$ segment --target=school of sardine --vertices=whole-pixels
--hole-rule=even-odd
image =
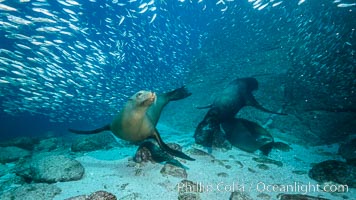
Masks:
[[[197,52],[209,34],[205,32],[210,25],[241,11],[241,1],[233,0],[219,0],[215,1],[199,0],[91,0],[84,1],[71,0],[0,0],[0,100],[2,111],[14,115],[25,112],[45,115],[54,121],[70,121],[71,119],[93,121],[104,118],[115,113],[130,95],[141,89],[153,90],[157,92],[164,91],[183,85],[185,74],[189,71],[186,66],[193,53]],[[253,10],[266,12],[270,9],[281,9],[286,18],[282,19],[271,18],[275,20],[288,20],[298,25],[294,34],[299,34],[301,40],[312,39],[316,40],[317,36],[308,34],[310,23],[323,29],[331,37],[342,37],[336,35],[341,25],[323,26],[324,22],[319,19],[290,18],[285,1],[277,0],[245,0],[244,3],[248,4]],[[334,2],[336,8],[353,9],[356,4],[349,1],[335,0]],[[218,17],[214,20],[194,26],[198,19],[194,19],[193,14],[201,19],[213,13]],[[352,50],[354,42],[346,40],[342,45]],[[256,21],[246,18],[245,23],[251,23],[251,28],[257,28]],[[303,7],[309,0],[299,0],[295,4]],[[330,38],[326,42],[332,43],[336,39]],[[319,52],[326,56],[333,52]],[[307,48],[309,43],[301,41]],[[232,28],[239,25],[233,23]],[[178,10],[174,14],[171,10]]]

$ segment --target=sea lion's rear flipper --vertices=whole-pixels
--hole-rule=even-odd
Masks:
[[[85,131],[87,130],[82,130],[68,129],[68,131],[69,131],[76,134],[95,134],[105,131],[109,131],[110,129],[110,125],[108,124],[100,128],[93,130]]]
[[[183,87],[179,88],[167,93],[165,93],[165,96],[169,98],[170,101],[173,101],[183,99],[191,95],[192,93],[189,92],[185,86],[181,86]]]
[[[265,108],[257,102],[257,101],[252,94],[253,93],[249,94],[246,98],[246,105],[255,107],[256,108],[262,111],[273,114],[283,115],[287,115],[288,114],[276,112],[269,110]]]
[[[159,134],[157,130],[155,128],[153,138],[156,140],[161,148],[161,149],[174,156],[188,160],[194,161],[195,159],[192,158],[180,151],[172,149],[168,145],[164,143]]]

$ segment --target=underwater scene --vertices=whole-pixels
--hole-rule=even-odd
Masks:
[[[184,200],[213,200],[217,199],[244,200],[319,200],[356,199],[356,0],[0,0],[0,200],[7,200],[115,200],[175,199]]]

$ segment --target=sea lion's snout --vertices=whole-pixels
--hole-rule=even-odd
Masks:
[[[139,102],[141,102],[141,105],[148,106],[149,106],[156,101],[156,94],[154,92],[150,91],[144,91],[136,98],[139,98]]]
[[[147,100],[151,102],[155,102],[156,100],[156,96],[155,92],[149,91],[147,95],[146,101]]]
[[[156,93],[155,92],[151,92],[151,96],[152,94],[151,99],[152,99],[154,104],[156,104],[157,98]]]

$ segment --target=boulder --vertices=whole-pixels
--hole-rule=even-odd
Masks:
[[[0,163],[7,163],[16,161],[20,159],[21,158],[26,157],[31,155],[30,151],[17,147],[13,146],[10,146],[6,147],[0,147]]]
[[[107,133],[104,133],[97,135],[83,136],[79,138],[74,142],[72,143],[71,150],[74,152],[85,152],[98,150],[105,149],[109,149],[114,147],[118,145],[115,139],[111,134]]]
[[[84,168],[81,163],[73,159],[60,155],[54,155],[52,156],[47,156],[43,157],[35,158],[28,163],[24,163],[24,165],[18,169],[17,174],[23,177],[29,182],[33,181],[35,182],[50,183],[72,181],[81,179],[84,174]]]
[[[104,191],[98,191],[88,195],[82,195],[74,197],[72,197],[65,200],[117,200],[117,197],[111,193]]]
[[[350,163],[356,164],[356,138],[352,140],[347,142],[340,145],[338,152],[340,155]]]
[[[59,141],[58,138],[47,138],[49,139],[40,140],[38,144],[38,145],[35,146],[35,150],[38,151],[50,151],[55,150],[58,146]]]
[[[0,146],[3,147],[14,146],[19,147],[23,149],[29,150],[33,150],[34,146],[34,145],[38,143],[38,140],[30,137],[17,137],[6,141],[0,142]]]
[[[170,164],[166,163],[168,164],[165,164],[163,168],[161,169],[160,173],[164,175],[164,176],[168,176],[167,175],[179,178],[187,178],[188,175],[185,169],[178,167],[174,165]]]
[[[328,182],[330,181],[341,184],[345,184],[349,186],[350,187],[356,188],[356,167],[352,165],[349,165],[345,162],[334,160],[328,160],[319,163],[313,166],[311,170],[309,172],[309,177],[319,182]]]
[[[229,200],[253,200],[253,198],[251,198],[249,194],[244,192],[238,191],[234,191],[236,192],[232,192],[229,198]]]
[[[329,199],[318,197],[308,195],[298,194],[281,194],[277,195],[277,197],[279,200],[329,200]]]
[[[61,192],[61,189],[54,185],[46,184],[42,183],[39,183],[35,184],[28,184],[12,189],[9,190],[0,195],[0,199],[5,200],[24,200],[22,199],[31,200],[48,199],[52,199],[58,194]]]

